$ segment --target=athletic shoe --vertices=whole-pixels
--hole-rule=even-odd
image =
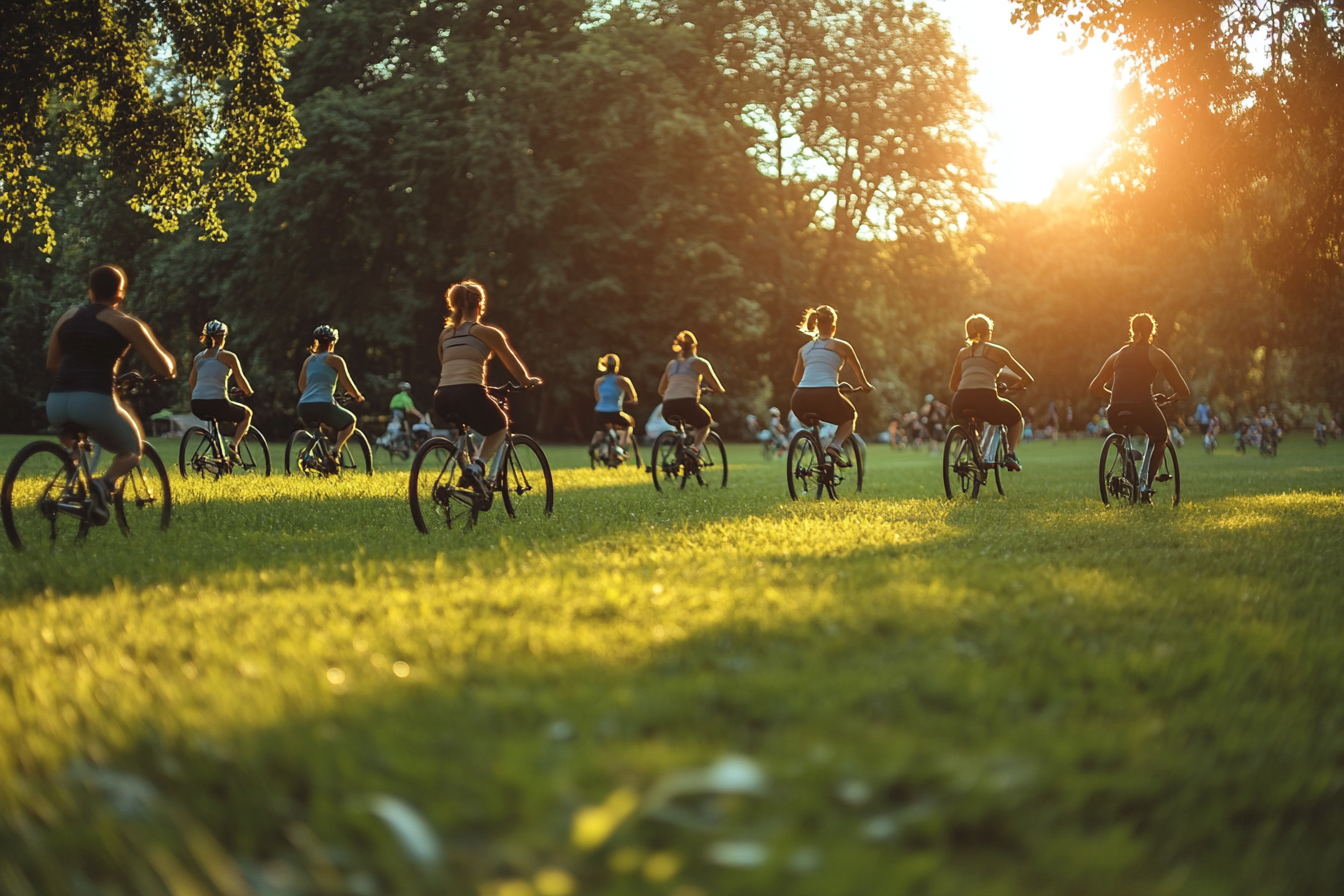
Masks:
[[[848,468],[852,466],[852,462],[848,461],[840,451],[832,446],[826,447],[826,454],[830,456],[831,461],[835,466],[843,468]]]
[[[109,503],[110,499],[110,490],[104,478],[99,477],[92,480],[89,495],[90,501],[87,513],[87,518],[90,525],[101,526],[107,523],[110,517]]]
[[[1021,463],[1014,452],[1010,452],[1006,455],[1005,462],[1005,467],[1010,471],[1017,472],[1021,471],[1022,467]]]
[[[243,462],[237,446],[233,446],[228,449],[228,461],[234,466],[242,466]]]
[[[482,497],[486,494],[485,476],[483,466],[479,460],[473,460],[462,467],[462,474],[459,481],[459,486],[464,486],[472,488]]]

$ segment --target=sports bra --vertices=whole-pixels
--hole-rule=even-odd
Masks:
[[[54,393],[77,392],[90,392],[109,396],[113,394],[116,365],[131,344],[117,329],[96,317],[110,306],[92,302],[81,307],[59,328],[58,341],[61,352],[60,367],[56,374],[50,391]]]
[[[622,412],[625,392],[616,374],[607,374],[597,384],[599,399],[594,409],[599,412]]]
[[[311,355],[306,364],[306,385],[298,403],[334,403],[334,393],[338,377],[337,371],[324,362],[331,352],[322,352]]]
[[[491,352],[490,347],[477,337],[470,335],[476,325],[475,321],[465,321],[456,328],[444,330],[441,336],[442,366],[439,387],[468,384],[484,385],[486,362]]]
[[[804,371],[797,388],[818,388],[837,387],[839,383],[839,371],[845,360],[829,346],[831,339],[818,339],[804,345],[800,351],[804,362]]]
[[[961,377],[957,387],[957,391],[976,389],[997,390],[997,376],[1003,365],[995,362],[986,357],[987,345],[978,344],[971,347],[971,354],[962,360]],[[978,349],[980,354],[975,354]]]
[[[229,366],[218,359],[218,355],[208,355],[203,353],[196,359],[196,383],[191,395],[192,400],[215,400],[227,398],[227,382],[232,372]]]
[[[1149,357],[1149,343],[1130,343],[1121,348],[1115,362],[1112,386],[1111,404],[1148,403],[1152,402],[1152,386],[1158,370]]]
[[[668,384],[663,400],[686,399],[698,400],[701,375],[694,370],[689,359],[677,358],[670,362],[667,369]]]

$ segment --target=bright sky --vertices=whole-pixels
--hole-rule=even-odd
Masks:
[[[955,41],[963,47],[976,71],[971,84],[988,106],[985,122],[988,132],[987,166],[997,186],[990,192],[1002,201],[1039,202],[1046,198],[1067,168],[1092,162],[1114,125],[1116,78],[1114,72],[1115,53],[1111,46],[1095,40],[1082,50],[1057,38],[1058,27],[1043,26],[1035,35],[1010,22],[1011,0],[929,0],[929,5],[948,21]]]

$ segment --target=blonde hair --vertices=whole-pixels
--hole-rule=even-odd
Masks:
[[[1151,342],[1156,333],[1157,327],[1155,320],[1152,315],[1146,312],[1141,312],[1129,318],[1130,342],[1139,342],[1141,334],[1146,342]]]
[[[614,353],[611,353],[599,358],[597,369],[603,373],[619,373],[620,361],[619,356]]]
[[[838,318],[838,313],[832,306],[823,305],[816,308],[808,308],[804,313],[803,318],[798,326],[798,330],[813,339],[817,339],[823,330],[835,330]]]
[[[688,349],[692,351],[698,347],[698,342],[693,332],[688,330],[684,330],[679,332],[671,349],[683,358],[688,354]]]
[[[994,322],[984,314],[976,314],[967,318],[965,322],[966,343],[968,346],[987,341],[992,334],[994,327]]]
[[[445,320],[445,324],[454,328],[459,326],[467,313],[476,312],[478,317],[485,312],[486,304],[486,290],[479,282],[468,279],[452,285],[445,293],[445,300],[450,313]]]

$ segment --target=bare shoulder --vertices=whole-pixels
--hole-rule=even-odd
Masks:
[[[115,308],[109,307],[97,313],[98,320],[111,326],[128,339],[141,335],[147,332],[145,325],[138,319]]]
[[[508,340],[507,334],[500,328],[480,323],[476,323],[468,333],[493,347],[507,344]]]
[[[1163,363],[1175,365],[1170,357],[1165,351],[1150,343],[1149,348],[1149,360],[1157,366]]]
[[[77,305],[70,308],[59,317],[55,325],[55,326],[59,326],[67,321],[74,316],[74,315],[82,306]]]

